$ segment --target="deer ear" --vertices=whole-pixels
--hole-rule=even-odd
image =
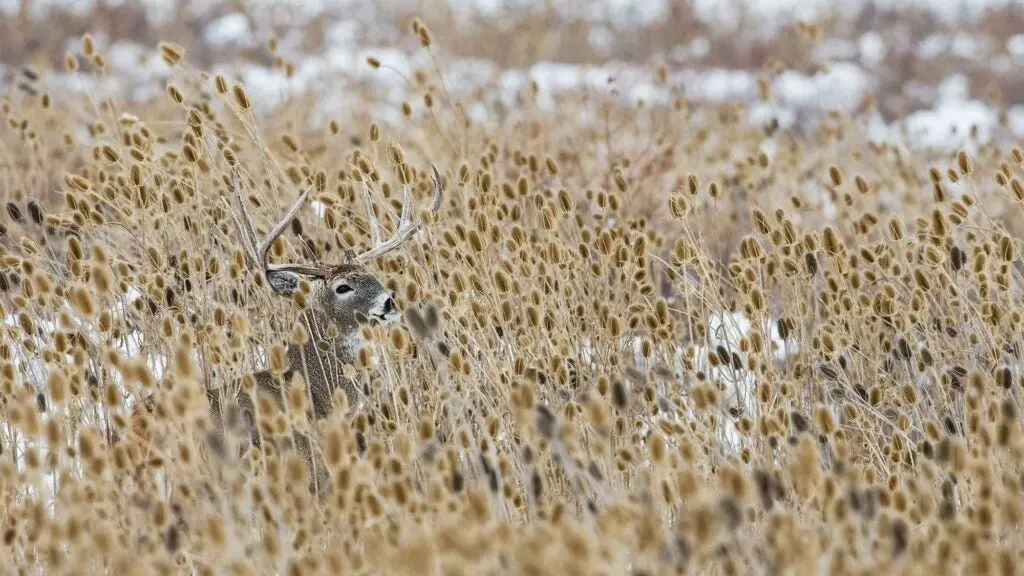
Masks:
[[[300,278],[296,273],[287,271],[275,270],[266,272],[266,277],[270,286],[276,293],[286,296],[292,296],[297,291]]]

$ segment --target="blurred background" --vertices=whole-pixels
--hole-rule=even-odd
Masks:
[[[431,29],[450,89],[469,95],[481,88],[507,104],[525,84],[536,81],[539,105],[552,105],[559,91],[574,88],[613,89],[629,100],[668,100],[681,93],[689,100],[746,100],[753,119],[796,129],[807,128],[828,109],[864,115],[872,138],[892,143],[958,149],[984,140],[1024,138],[1024,0],[490,0],[288,1],[271,0],[0,0],[0,83],[28,83],[39,68],[61,68],[65,55],[79,51],[81,35],[89,31],[104,49],[110,85],[122,98],[150,98],[169,69],[156,55],[156,43],[167,40],[187,48],[190,65],[239,77],[266,104],[278,103],[289,94],[329,86],[317,101],[329,113],[345,104],[338,95],[339,81],[353,82],[374,93],[374,101],[398,103],[402,75],[430,63],[408,26],[418,14]],[[474,102],[473,119],[483,122],[500,102]],[[370,55],[397,73],[377,74],[365,64]],[[773,90],[771,99],[759,98],[758,78]],[[92,90],[81,78],[62,87],[69,90]],[[651,79],[651,69],[664,70],[663,82]]]

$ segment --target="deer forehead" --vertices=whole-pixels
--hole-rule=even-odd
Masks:
[[[363,267],[350,265],[340,265],[329,271],[324,277],[325,283],[329,286],[339,281],[344,281],[352,286],[353,288],[376,292],[383,290],[382,281],[376,276]]]

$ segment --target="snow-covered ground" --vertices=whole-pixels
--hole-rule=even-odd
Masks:
[[[877,71],[891,48],[887,43],[908,44],[909,38],[887,38],[869,32],[855,41],[828,38],[814,48],[813,60],[828,67],[812,76],[789,70],[773,80],[774,102],[757,103],[756,72],[737,69],[709,68],[699,65],[711,46],[706,38],[695,38],[663,55],[673,71],[665,85],[654,84],[650,69],[611,60],[600,67],[541,61],[527,69],[502,70],[484,60],[445,58],[447,89],[464,98],[483,88],[487,98],[467,107],[475,122],[490,122],[493,103],[512,104],[533,80],[538,86],[537,107],[551,112],[560,93],[581,89],[616,94],[625,102],[669,103],[680,92],[693,101],[749,101],[749,119],[753,124],[776,120],[784,129],[815,120],[831,109],[852,113],[879,85]],[[374,4],[359,0],[318,0],[296,3],[285,0],[245,0],[254,16],[285,7],[294,21],[303,21],[325,13],[338,17],[326,30],[326,49],[319,55],[301,55],[293,78],[258,65],[219,65],[213,70],[243,81],[258,107],[269,110],[291,95],[312,89],[318,93],[318,108],[311,121],[342,115],[353,103],[355,82],[370,82],[375,86],[380,121],[401,120],[396,104],[411,98],[406,80],[413,69],[433,68],[427,52],[409,54],[391,47],[357,46],[358,32],[369,12],[382,15],[426,9],[418,0],[393,0]],[[999,130],[997,109],[987,102],[973,98],[965,76],[953,76],[935,87],[908,83],[904,95],[926,107],[888,126],[878,117],[871,119],[870,134],[874,139],[908,147],[973,148],[967,137],[975,126],[981,143],[993,138],[1024,138],[1024,106],[1009,109],[1009,132]],[[550,7],[567,18],[585,19],[595,23],[591,43],[606,46],[612,29],[649,24],[669,15],[669,0],[550,0],[446,0],[457,18],[474,16],[499,17],[504,10]],[[742,14],[745,34],[752,25],[772,29],[800,20],[813,20],[833,11],[852,17],[869,1],[853,0],[837,4],[826,0],[694,0],[696,18],[728,30]],[[156,96],[173,74],[151,48],[121,42],[104,48],[113,71],[99,86],[94,79],[57,77],[52,80],[58,89],[115,92],[118,96],[137,99]],[[913,44],[915,53],[922,58],[958,58],[970,63],[990,62],[995,69],[1013,70],[1024,64],[1024,34],[1015,35],[1001,47],[988,38],[958,33],[932,35]],[[947,22],[975,18],[985,9],[1024,4],[1024,0],[871,0],[881,8],[912,8],[924,10]],[[249,16],[233,11],[207,22],[202,36],[212,47],[253,46],[265,40],[262,29],[253,30]],[[93,8],[96,0],[37,0],[30,8],[38,14],[58,4],[83,13]],[[146,16],[156,22],[171,15],[169,0],[135,0],[150,9]],[[297,52],[302,39],[298,31],[281,38],[281,53]],[[20,0],[0,0],[0,14],[15,14],[21,7]],[[189,13],[200,14],[215,2],[189,2]],[[386,66],[374,71],[365,62],[372,55]],[[78,50],[77,41],[69,41],[69,51]]]
[[[703,21],[725,27],[738,25],[743,14],[743,25],[773,29],[800,19],[809,20],[823,17],[835,11],[844,16],[854,15],[870,2],[883,9],[911,8],[926,11],[946,22],[978,17],[985,9],[1019,5],[1021,0],[849,0],[839,3],[829,0],[694,0],[692,4],[696,16]],[[478,16],[495,18],[510,9],[541,9],[549,6],[564,17],[613,22],[619,26],[642,25],[651,23],[670,15],[671,0],[596,0],[588,2],[571,0],[446,0],[447,6],[457,17],[467,18]],[[265,10],[283,6],[302,16],[311,17],[324,12],[338,13],[368,6],[368,2],[357,0],[312,0],[301,2],[290,0],[245,0],[245,5],[254,10]],[[101,0],[34,0],[30,7],[35,14],[43,14],[52,7],[61,6],[83,14],[92,10]],[[175,3],[168,0],[135,0],[146,9],[149,20],[160,23],[172,17]],[[375,5],[375,10],[382,13],[422,9],[425,5],[418,0],[390,0]],[[0,14],[13,15],[22,10],[22,0],[0,0]],[[187,11],[200,15],[214,0],[188,2]],[[102,0],[108,5],[114,5],[131,0]]]
[[[45,390],[49,371],[39,358],[28,354],[24,348],[17,346],[12,349],[12,361],[22,376],[22,383],[39,392]],[[12,446],[14,458],[20,472],[26,472],[25,454],[28,449],[36,451],[44,462],[48,453],[48,442],[40,436],[27,445],[25,434],[8,426],[0,428],[0,438],[5,446]],[[115,343],[115,349],[125,358],[137,358],[141,351],[141,333],[128,333],[119,341]],[[35,486],[40,486],[45,500],[52,502],[57,490],[57,478],[51,474],[45,474]],[[119,307],[125,307],[141,296],[141,292],[132,287],[121,296],[112,312],[118,316],[122,313]],[[79,321],[77,326],[81,333],[95,343],[101,340],[97,330],[72,313],[68,316]],[[162,378],[166,366],[165,359],[158,357],[147,357],[147,363],[155,378]],[[34,318],[42,334],[51,335],[61,330],[58,321]],[[9,329],[16,332],[20,331],[17,313],[9,313],[0,320],[0,329]],[[50,405],[43,419],[50,418],[59,413],[62,420],[67,417],[65,409]],[[105,430],[112,425],[106,419],[106,413],[97,411],[94,415],[99,421],[95,423]],[[111,373],[110,377],[120,386],[121,381],[117,373]],[[74,363],[69,354],[67,362]],[[36,489],[29,488],[30,493]]]
[[[517,100],[534,81],[538,88],[536,106],[542,111],[553,112],[559,94],[579,90],[618,96],[626,106],[641,100],[651,104],[669,104],[678,93],[693,101],[742,101],[750,103],[748,120],[761,125],[774,118],[782,128],[790,128],[802,122],[813,121],[832,109],[852,114],[877,87],[878,79],[870,66],[884,50],[879,39],[868,38],[842,52],[850,59],[834,62],[827,70],[811,75],[789,70],[773,79],[774,102],[757,102],[757,75],[751,71],[734,69],[683,67],[673,70],[665,84],[655,84],[651,69],[613,61],[597,67],[555,62],[540,62],[527,69],[500,69],[490,62],[476,59],[458,59],[445,61],[446,84],[453,96],[466,98],[483,89],[484,101],[474,103],[469,109],[475,122],[492,122],[492,104],[500,102],[508,106]],[[292,78],[279,71],[252,64],[216,66],[213,71],[242,81],[258,108],[267,111],[291,96],[311,89],[318,94],[318,106],[310,120],[315,123],[326,117],[342,117],[359,95],[355,84],[369,82],[374,86],[380,121],[400,121],[397,103],[416,99],[405,79],[417,68],[430,68],[429,55],[421,51],[411,55],[390,47],[356,47],[351,40],[351,23],[340,23],[328,30],[329,45],[322,55],[303,57]],[[1008,110],[1010,134],[999,131],[998,110],[988,102],[972,98],[966,75],[953,75],[934,87],[908,83],[905,95],[927,103],[928,107],[886,126],[879,117],[871,121],[870,136],[877,140],[909,147],[928,147],[952,150],[974,147],[968,140],[972,125],[977,127],[979,143],[998,137],[1024,138],[1024,107],[1018,105]],[[110,91],[129,100],[156,97],[174,74],[151,48],[120,42],[106,50],[113,73],[101,81],[79,74],[74,77],[58,74],[49,80],[56,89],[96,93]],[[239,21],[226,16],[210,25],[218,42],[243,44],[248,36],[231,37],[227,32],[245,32]],[[376,71],[366,63],[371,55],[385,65]]]

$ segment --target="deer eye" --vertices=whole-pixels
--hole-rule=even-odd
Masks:
[[[343,295],[353,291],[352,287],[346,284],[340,284],[335,287],[335,293],[339,295]]]

